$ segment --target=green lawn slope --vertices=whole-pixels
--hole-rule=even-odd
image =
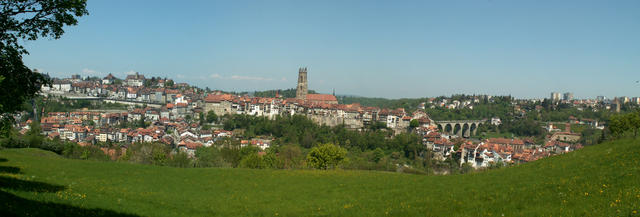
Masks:
[[[473,174],[445,176],[425,176],[380,172],[358,171],[264,170],[205,168],[186,169],[122,163],[73,160],[62,158],[50,152],[33,149],[6,149],[0,151],[0,216],[24,215],[37,216],[53,215],[102,216],[129,215],[158,216],[411,216],[640,216],[640,140],[627,139],[585,148],[578,151],[509,168]]]

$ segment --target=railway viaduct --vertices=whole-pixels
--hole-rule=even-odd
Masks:
[[[435,121],[438,128],[441,132],[447,133],[451,135],[456,135],[459,137],[463,137],[467,138],[471,136],[476,134],[478,126],[482,124],[486,124],[486,120],[447,120],[443,121]]]

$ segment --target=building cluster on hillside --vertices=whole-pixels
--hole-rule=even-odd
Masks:
[[[210,146],[220,139],[233,138],[240,133],[202,126],[196,119],[200,118],[200,114],[212,111],[218,116],[243,114],[273,119],[278,116],[303,115],[321,125],[334,126],[341,125],[353,130],[363,130],[374,124],[386,126],[394,134],[409,132],[412,121],[417,123],[410,130],[422,136],[424,145],[434,153],[434,158],[442,160],[455,156],[461,164],[468,163],[476,168],[485,167],[496,163],[527,162],[551,155],[572,151],[583,147],[576,143],[581,137],[568,129],[560,130],[550,124],[547,129],[553,133],[544,144],[535,144],[529,139],[489,139],[478,141],[466,140],[467,134],[456,134],[443,128],[431,119],[425,111],[427,105],[431,108],[440,107],[451,109],[471,109],[482,100],[491,101],[491,96],[477,96],[453,99],[443,98],[430,98],[425,102],[420,104],[415,112],[409,113],[402,108],[390,109],[362,106],[358,104],[340,104],[333,94],[308,94],[307,68],[300,68],[298,76],[298,84],[295,98],[286,98],[277,94],[273,97],[254,97],[247,95],[237,95],[215,91],[206,91],[191,86],[185,83],[174,84],[173,80],[158,78],[149,79],[140,73],[130,74],[122,81],[111,74],[101,79],[83,79],[79,76],[63,79],[54,79],[52,86],[43,86],[43,94],[73,98],[99,100],[131,104],[127,111],[98,111],[48,112],[39,120],[44,134],[51,138],[58,138],[73,141],[83,145],[108,143],[161,142],[193,155],[198,147]],[[576,106],[595,106],[606,102],[602,100],[574,100],[573,94],[567,93],[560,99],[560,93],[552,93],[552,100],[566,100]],[[252,138],[239,141],[241,145],[250,145],[265,149],[269,147],[273,138]],[[568,122],[600,126],[597,120],[583,119],[579,120],[574,118]],[[482,120],[482,124],[501,125],[501,120],[495,117],[489,120]],[[516,103],[514,111],[519,115],[527,112]],[[480,122],[465,126],[477,128]],[[23,123],[23,131],[29,126]]]
[[[450,135],[441,132],[436,128],[432,127],[423,131],[423,143],[428,149],[432,151],[435,159],[443,161],[448,158],[453,158],[458,159],[461,165],[467,163],[476,168],[488,167],[493,164],[523,163],[558,154],[562,154],[582,148],[583,146],[574,140],[565,142],[561,139],[554,137],[547,139],[544,145],[535,143],[533,139],[501,138],[491,138],[475,141],[459,138],[452,140]],[[567,134],[575,134],[568,132],[557,132]],[[459,148],[454,148],[457,142]]]
[[[573,93],[568,92],[561,95],[560,93],[556,92],[552,92],[550,96],[549,100],[554,103],[558,103],[569,104],[576,107],[580,110],[586,109],[590,109],[593,111],[598,111],[602,109],[607,110],[613,110],[620,113],[620,108],[625,104],[630,104],[635,106],[640,105],[640,97],[633,97],[621,96],[610,99],[604,96],[598,96],[594,99],[575,99]]]
[[[220,129],[205,130],[197,123],[188,123],[182,118],[170,120],[166,117],[158,118],[156,114],[157,110],[149,109],[137,109],[131,112],[113,113],[87,112],[51,112],[41,119],[40,125],[42,130],[45,135],[52,139],[57,138],[76,142],[82,145],[92,145],[100,142],[105,143],[122,143],[127,144],[139,142],[160,142],[192,152],[197,148],[203,146],[210,146],[216,141],[223,138],[231,137],[233,132]],[[122,124],[127,123],[135,122],[141,119],[146,120],[156,119],[153,124],[145,128],[139,127],[132,127]],[[168,114],[163,114],[163,116],[171,116]]]
[[[212,110],[218,116],[242,114],[265,117],[272,119],[281,115],[304,115],[319,124],[331,126],[343,125],[348,129],[360,130],[375,122],[380,122],[396,133],[404,132],[409,126],[411,120],[418,119],[421,124],[425,126],[433,122],[424,112],[414,117],[406,113],[404,109],[383,109],[352,104],[348,105],[338,104],[336,96],[328,94],[306,94],[306,75],[300,82],[297,98],[285,98],[277,94],[273,97],[253,97],[246,95],[235,95],[217,91],[209,92],[184,84],[173,84],[172,80],[156,78],[148,79],[137,72],[121,80],[110,74],[102,79],[83,79],[79,76],[63,79],[54,79],[52,86],[43,86],[43,95],[66,97],[72,99],[86,99],[125,103],[134,103],[125,111],[107,111],[46,112],[40,120],[43,133],[52,138],[58,138],[73,141],[83,145],[108,143],[162,142],[193,154],[197,147],[210,145],[219,139],[233,136],[234,132],[219,129],[205,130],[196,120],[201,112],[205,114]],[[256,138],[241,141],[241,145],[252,145],[265,149],[269,147],[272,138]]]

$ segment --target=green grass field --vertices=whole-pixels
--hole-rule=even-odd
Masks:
[[[509,168],[465,175],[429,176],[363,171],[263,170],[203,168],[186,169],[122,163],[73,160],[63,158],[49,152],[33,149],[5,149],[0,152],[0,216],[61,216],[103,216],[126,215],[161,216],[414,216],[640,216],[640,140],[622,140],[581,149],[575,152]]]

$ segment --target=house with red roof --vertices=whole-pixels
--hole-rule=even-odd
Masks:
[[[307,101],[311,103],[324,104],[338,104],[338,100],[337,99],[334,95],[328,94],[307,94],[306,99]]]

